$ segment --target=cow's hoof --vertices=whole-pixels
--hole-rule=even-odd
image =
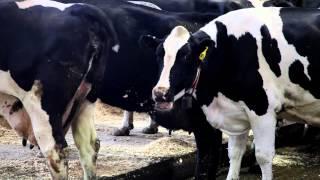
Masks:
[[[154,134],[158,133],[158,128],[156,127],[147,127],[143,129],[142,132],[142,133],[147,134]]]
[[[27,141],[24,137],[22,140],[22,145],[25,146],[27,145]]]
[[[134,125],[133,124],[129,124],[129,130],[130,130],[134,129]]]
[[[128,128],[129,127],[124,127],[120,129],[116,129],[113,133],[114,136],[129,136],[130,132],[130,127]]]

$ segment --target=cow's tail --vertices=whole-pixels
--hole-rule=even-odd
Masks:
[[[89,95],[88,94],[88,99],[93,102],[97,99],[99,90],[103,80],[106,67],[107,61],[110,56],[111,50],[116,54],[119,50],[120,46],[117,34],[114,27],[110,17],[100,9],[96,7],[91,5],[86,5],[80,4],[73,8],[72,14],[79,16],[88,21],[89,29],[92,50],[92,64],[89,64],[90,69],[85,79],[88,83],[92,84],[92,89]]]

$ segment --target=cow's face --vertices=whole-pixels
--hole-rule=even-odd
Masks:
[[[167,111],[172,109],[173,107],[174,96],[184,89],[190,89],[195,79],[198,67],[203,59],[203,55],[207,55],[206,54],[208,47],[209,42],[205,40],[204,41],[200,41],[194,37],[189,33],[187,29],[181,26],[176,26],[171,32],[164,42],[159,45],[157,49],[157,58],[159,63],[160,71],[160,77],[158,82],[154,88],[152,92],[153,98],[156,103],[156,109],[162,111]]]

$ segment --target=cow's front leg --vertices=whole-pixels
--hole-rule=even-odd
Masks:
[[[64,149],[66,142],[64,138],[62,130],[62,126],[60,127],[58,122],[56,127],[52,127],[49,120],[54,121],[51,119],[58,120],[50,113],[48,114],[42,107],[42,102],[47,100],[42,99],[42,87],[40,82],[36,81],[30,91],[26,93],[25,97],[21,100],[26,110],[30,117],[32,126],[34,133],[35,137],[43,155],[47,158],[49,168],[53,179],[68,179],[68,163],[66,159],[66,153]],[[60,134],[57,130],[60,128]]]
[[[274,115],[270,113],[265,115],[261,117],[252,119],[250,123],[253,131],[254,136],[255,150],[256,159],[261,169],[262,173],[262,180],[271,180],[273,176],[272,173],[272,164],[273,158],[275,154],[275,137],[276,119]]]
[[[72,131],[74,140],[77,147],[79,151],[82,167],[84,171],[84,179],[95,179],[96,175],[96,162],[97,156],[100,146],[100,142],[97,137],[94,121],[95,115],[95,104],[88,101],[85,101],[81,106],[76,118],[72,121]]]
[[[158,124],[151,118],[153,117],[149,115],[149,125],[142,130],[143,133],[146,134],[156,134],[158,131]]]
[[[228,174],[227,179],[228,180],[234,180],[239,179],[239,173],[240,171],[242,158],[246,150],[246,145],[248,137],[248,133],[244,133],[244,134],[233,136],[229,136],[228,143],[228,153],[230,165]]]
[[[116,136],[127,136],[130,134],[130,130],[131,130],[134,128],[133,123],[133,112],[131,111],[124,111],[123,115],[122,124],[121,128],[118,129],[114,131],[113,135]]]
[[[218,130],[213,128],[210,124],[205,124],[205,126],[202,126],[194,131],[195,138],[197,147],[196,166],[195,179],[200,180],[212,180],[216,179],[216,175],[219,163],[220,157],[220,150],[222,143],[222,135],[221,131]],[[207,120],[202,120],[205,121]]]

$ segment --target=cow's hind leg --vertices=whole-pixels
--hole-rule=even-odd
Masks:
[[[26,110],[30,117],[35,136],[38,144],[43,154],[47,159],[49,168],[53,179],[68,179],[68,163],[66,159],[66,155],[62,146],[58,145],[53,135],[53,129],[49,121],[49,116],[46,111],[43,110],[41,102],[42,91],[41,86],[39,82],[35,82],[31,90],[32,91],[27,92],[25,96],[21,100]]]
[[[121,128],[118,129],[114,131],[113,135],[116,136],[129,136],[130,132],[130,130],[132,130],[134,128],[133,123],[133,112],[131,111],[124,111],[123,115],[122,124]]]
[[[81,106],[77,118],[73,119],[72,126],[72,131],[74,140],[77,147],[79,151],[81,163],[84,171],[84,179],[94,179],[96,176],[96,162],[97,156],[100,146],[100,142],[97,138],[94,121],[95,115],[95,104],[88,101],[85,101]]]
[[[230,166],[227,178],[227,180],[234,180],[239,179],[239,173],[240,171],[242,158],[246,150],[246,146],[248,135],[248,133],[244,133],[244,134],[233,136],[229,136],[228,143],[228,154],[230,162]]]
[[[252,119],[251,121],[251,125],[253,132],[254,136],[255,150],[256,159],[261,169],[262,173],[262,180],[271,180],[272,178],[272,161],[275,154],[275,133],[276,121],[275,116],[270,114],[267,114],[263,116],[256,119]]]

